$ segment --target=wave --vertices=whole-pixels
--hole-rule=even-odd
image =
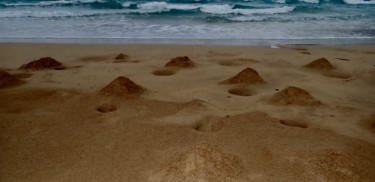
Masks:
[[[156,11],[164,11],[172,9],[183,10],[195,9],[200,8],[209,11],[213,9],[228,11],[229,7],[232,9],[238,9],[244,11],[247,9],[256,9],[256,7],[250,6],[248,2],[257,4],[260,1],[252,1],[242,0],[243,3],[241,5],[241,1],[233,1],[229,0],[225,1],[211,0],[180,0],[158,1],[153,1],[149,2],[141,1],[109,0],[61,0],[53,1],[43,0],[41,1],[10,1],[0,2],[0,8],[30,7],[44,7],[55,6],[53,7],[65,6],[90,7],[94,9],[127,9],[131,8],[135,9],[137,8],[149,11],[154,8],[156,8]],[[375,0],[260,0],[264,3],[279,4],[298,4],[302,3],[313,4],[319,4],[332,3],[337,4],[360,5],[370,5],[375,4]]]

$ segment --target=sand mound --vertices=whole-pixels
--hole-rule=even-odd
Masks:
[[[125,54],[121,53],[119,54],[114,58],[117,60],[123,60],[128,58],[129,56]]]
[[[58,69],[63,66],[62,65],[62,64],[53,58],[49,57],[44,57],[37,60],[35,60],[29,63],[25,64],[20,67],[20,69]]]
[[[224,81],[220,82],[220,84],[228,84],[245,83],[249,84],[258,83],[264,83],[264,81],[260,76],[257,71],[253,69],[248,67],[249,68],[247,68],[243,70],[235,76],[231,78]]]
[[[175,74],[176,73],[172,70],[156,70],[152,72],[154,75],[159,76],[170,76]]]
[[[114,105],[110,104],[103,104],[101,105],[95,109],[99,112],[105,113],[114,111],[118,108]]]
[[[245,88],[236,88],[228,90],[229,93],[234,95],[243,96],[251,96],[252,94],[252,93],[249,89]]]
[[[322,103],[321,102],[317,100],[306,91],[300,88],[292,86],[290,86],[278,92],[271,98],[271,102],[278,105],[296,105],[305,106],[309,105],[311,106],[315,105],[319,105]]]
[[[189,57],[185,56],[181,56],[183,57],[177,57],[170,60],[165,66],[166,67],[174,67],[189,68],[194,67],[194,62],[191,61]]]
[[[313,61],[305,65],[304,67],[313,69],[322,70],[332,70],[336,68],[325,58],[320,58],[318,59]]]
[[[300,121],[292,120],[280,120],[279,122],[284,125],[291,127],[307,128],[309,126],[305,123]]]
[[[215,146],[213,146],[207,143],[203,143],[201,144],[195,145],[185,152],[176,160],[168,165],[158,174],[154,177],[152,181],[184,181],[188,182],[195,181],[234,181],[239,174],[241,173],[242,169],[241,160],[237,157],[233,155],[224,153]]]
[[[139,85],[138,85],[129,79],[125,77],[120,76],[114,80],[100,91],[100,93],[104,95],[115,96],[136,96],[142,94],[145,90],[144,88]]]
[[[4,88],[14,86],[19,85],[23,83],[23,81],[12,75],[11,75],[8,73],[4,71],[0,71],[0,88]]]
[[[216,132],[222,129],[224,125],[224,123],[221,119],[220,117],[214,117],[210,116],[212,117],[206,117],[201,120],[197,121],[196,125],[194,127],[195,130],[202,132]]]

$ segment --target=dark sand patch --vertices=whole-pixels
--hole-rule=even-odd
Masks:
[[[119,60],[125,60],[129,58],[129,56],[125,54],[121,53],[117,55],[114,59]]]
[[[95,109],[99,112],[105,113],[115,111],[117,108],[117,106],[112,104],[103,104],[99,106]]]
[[[223,81],[218,84],[231,84],[242,83],[251,84],[260,83],[264,83],[264,81],[260,76],[257,71],[249,67],[243,70],[233,77]]]
[[[277,105],[291,105],[310,106],[314,106],[321,105],[321,102],[316,99],[312,96],[306,91],[300,88],[292,86],[290,86],[273,95],[272,99],[271,97],[271,102]]]
[[[350,59],[344,58],[336,58],[336,59],[344,61],[350,61]]]

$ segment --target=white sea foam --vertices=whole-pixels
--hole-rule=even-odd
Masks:
[[[148,3],[139,4],[138,7],[140,9],[132,12],[146,13],[161,12],[170,11],[171,9],[180,10],[190,10],[199,8],[199,6],[198,5],[180,4],[171,4],[164,2],[146,2]]]
[[[319,2],[319,0],[299,0],[302,2],[310,3],[314,4],[318,4]]]
[[[206,5],[208,6],[203,6],[201,9],[202,12],[214,14],[240,14],[244,15],[263,14],[276,14],[287,13],[292,11],[296,8],[295,7],[289,6],[277,7],[273,8],[253,9],[233,9],[233,7],[229,5]]]
[[[345,0],[343,1],[347,4],[375,4],[375,0]]]

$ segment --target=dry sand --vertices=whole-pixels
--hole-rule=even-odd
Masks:
[[[0,81],[3,86],[0,90],[0,181],[208,181],[373,181],[375,176],[375,46],[284,46],[278,49],[266,47],[236,46],[110,45],[13,44],[0,44],[0,70],[7,73]],[[17,69],[23,65],[44,57],[51,57],[63,65],[65,69]],[[184,62],[178,65],[188,65],[186,69],[165,65],[178,56]],[[327,61],[310,64],[313,60],[325,57]],[[230,84],[218,84],[227,79]],[[244,75],[238,73],[249,67]]]

